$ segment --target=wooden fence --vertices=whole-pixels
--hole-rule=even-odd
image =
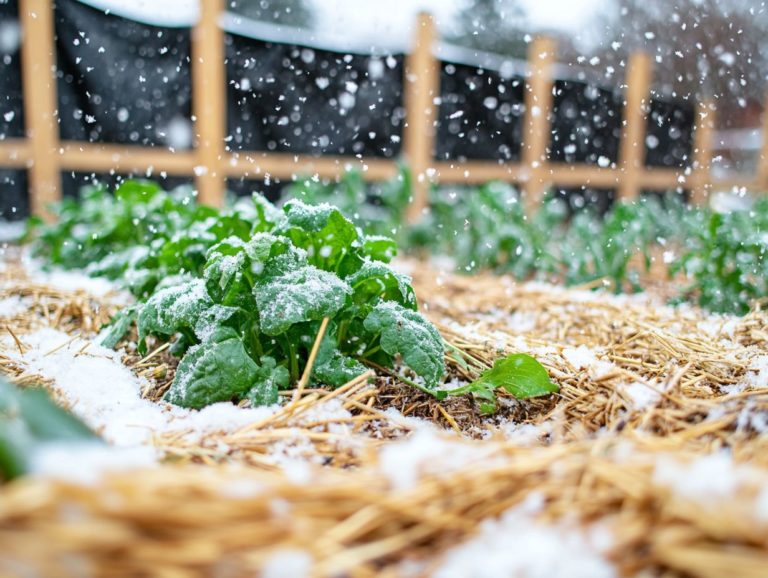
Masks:
[[[196,142],[193,150],[179,151],[123,145],[60,141],[57,118],[53,0],[20,0],[24,113],[27,139],[0,140],[0,166],[28,169],[32,213],[48,217],[46,207],[61,196],[61,171],[136,173],[161,172],[171,175],[194,175],[200,200],[213,206],[222,204],[227,177],[280,178],[315,175],[334,179],[350,168],[359,168],[367,181],[384,180],[397,174],[396,160],[334,156],[314,156],[264,152],[230,152],[225,149],[226,103],[226,76],[224,60],[224,34],[219,24],[225,0],[200,0],[201,14],[192,34],[192,101]],[[519,184],[527,209],[536,206],[549,186],[615,188],[620,199],[634,199],[642,189],[666,190],[683,187],[691,190],[693,202],[702,202],[712,188],[742,187],[760,191],[768,190],[768,130],[764,131],[764,142],[756,174],[726,181],[712,182],[711,171],[715,106],[709,101],[697,105],[692,164],[686,169],[645,168],[645,131],[650,95],[652,64],[647,54],[637,53],[630,58],[626,72],[622,130],[618,163],[609,167],[548,161],[556,44],[551,38],[539,37],[531,42],[528,53],[521,162],[471,161],[462,162],[434,160],[436,106],[434,100],[439,94],[439,64],[434,55],[436,28],[429,14],[419,14],[412,49],[406,60],[404,82],[406,121],[403,138],[404,158],[414,173],[414,191],[408,217],[416,220],[427,206],[430,183],[480,183],[498,179]]]

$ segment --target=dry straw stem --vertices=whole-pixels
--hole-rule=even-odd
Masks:
[[[439,401],[397,381],[396,374],[377,371],[332,392],[308,388],[287,392],[288,403],[272,417],[232,433],[212,433],[199,439],[181,433],[156,435],[155,444],[166,456],[167,464],[147,472],[112,475],[90,488],[52,480],[21,480],[0,490],[0,558],[7,566],[21,562],[47,575],[61,576],[61,568],[89,569],[98,575],[252,575],[280,548],[299,548],[313,555],[315,576],[396,576],[402,561],[424,561],[427,571],[445,549],[472,535],[481,520],[497,515],[534,492],[545,498],[544,519],[554,521],[564,516],[608,524],[616,540],[611,556],[625,576],[764,576],[768,561],[768,527],[752,515],[759,487],[750,481],[732,495],[703,504],[677,495],[653,481],[655,464],[663,457],[686,461],[727,447],[737,462],[747,462],[764,475],[768,469],[768,436],[760,434],[750,417],[768,415],[768,383],[744,389],[730,387],[752,377],[755,360],[768,353],[768,315],[759,308],[743,318],[713,317],[691,306],[670,310],[652,299],[606,299],[603,295],[516,284],[505,277],[445,275],[422,265],[414,268],[416,288],[424,310],[452,346],[446,358],[450,379],[473,378],[501,354],[526,350],[541,361],[562,390],[558,395],[522,402],[503,396],[497,416],[483,416],[469,397]],[[378,448],[408,434],[413,426],[388,408],[458,431],[485,456],[483,461],[443,476],[421,478],[412,489],[390,488],[377,463]],[[6,322],[23,346],[25,333],[58,320],[68,332],[88,334],[81,307],[68,316],[51,314],[74,296],[16,281],[2,286],[3,295],[40,293],[47,303]],[[302,442],[313,465],[311,484],[297,485],[275,466],[270,447]],[[140,375],[159,376],[145,396],[157,400],[174,373],[175,362],[161,346],[145,358],[128,356],[129,365]],[[11,358],[19,346],[9,335],[0,347],[0,369],[29,385],[36,379]],[[525,442],[504,441],[503,428],[528,423],[538,427],[539,438]],[[601,368],[576,366],[567,351],[584,344],[605,365]],[[312,410],[337,399],[352,417],[320,419]],[[92,311],[108,311],[110,303],[83,297]],[[645,404],[634,399],[629,384],[650,394]],[[344,425],[349,433],[340,435],[333,426]]]

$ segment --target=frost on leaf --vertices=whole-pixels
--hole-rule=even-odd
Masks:
[[[170,336],[180,332],[193,333],[200,315],[213,305],[202,279],[197,279],[186,284],[162,290],[154,294],[141,309],[138,316],[139,347],[142,353],[146,351],[145,338],[150,334]]]
[[[334,274],[309,266],[270,278],[257,284],[253,291],[259,311],[260,326],[265,335],[278,335],[285,332],[294,324],[333,316],[344,306],[347,296],[351,291],[348,285]]]
[[[360,247],[359,234],[353,223],[344,217],[340,211],[328,204],[308,205],[300,201],[292,200],[285,205],[286,219],[283,225],[275,230],[276,234],[288,237],[296,247],[306,250],[310,263],[326,270],[336,271],[342,276],[354,268],[361,258],[353,254],[355,250]]]
[[[433,388],[437,386],[445,371],[443,341],[436,328],[417,312],[405,308],[397,303],[390,301],[385,301],[378,304],[365,319],[364,326],[367,331],[381,334],[381,348],[391,356],[399,354],[405,364],[424,380],[428,387]]]
[[[179,364],[175,378],[164,399],[169,402],[184,407],[198,409],[217,402],[228,401],[236,397],[242,396],[249,391],[259,376],[259,367],[248,355],[241,340],[237,336],[234,330],[224,329],[218,331],[203,343],[190,348]]]
[[[397,245],[394,240],[388,237],[376,235],[369,235],[364,238],[362,246],[362,252],[364,256],[368,257],[372,260],[388,263],[397,255]]]
[[[379,261],[365,261],[360,269],[345,279],[353,290],[353,302],[359,307],[369,306],[369,310],[379,299],[386,301],[394,301],[409,309],[415,310],[417,306],[415,295],[410,283],[410,278],[393,270],[387,265]]]

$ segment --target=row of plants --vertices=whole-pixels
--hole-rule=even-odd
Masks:
[[[388,266],[398,249],[389,237],[366,233],[331,204],[292,199],[278,209],[258,193],[221,211],[197,205],[189,190],[166,192],[152,182],[128,181],[111,194],[95,187],[84,191],[79,202],[68,200],[57,208],[58,218],[53,224],[31,223],[29,234],[35,254],[51,265],[79,269],[120,282],[136,296],[138,303],[121,311],[99,335],[102,345],[116,347],[135,324],[140,353],[148,352],[148,340],[172,341],[172,353],[181,358],[166,400],[184,407],[199,408],[215,402],[248,400],[252,406],[276,403],[279,390],[294,386],[307,368],[309,357],[323,321],[328,320],[311,373],[311,383],[337,387],[364,373],[367,367],[383,367],[398,371],[401,381],[437,397],[473,394],[486,412],[495,409],[495,392],[500,386],[520,398],[556,392],[544,369],[531,357],[519,354],[501,361],[471,384],[450,391],[444,387],[445,345],[436,328],[417,311],[417,302],[409,279]]]
[[[655,259],[680,286],[676,302],[693,301],[711,311],[744,314],[756,300],[768,296],[768,199],[757,200],[749,210],[722,213],[705,206],[687,206],[677,194],[666,197],[648,196],[634,202],[618,202],[604,215],[595,214],[589,208],[573,213],[562,198],[547,198],[535,214],[526,216],[515,187],[496,182],[473,188],[437,188],[432,191],[430,210],[418,224],[410,225],[403,220],[411,189],[410,175],[403,169],[396,179],[368,189],[358,173],[349,173],[337,183],[302,181],[288,188],[287,197],[316,202],[331,201],[340,203],[363,229],[395,235],[400,246],[410,253],[450,255],[460,272],[487,270],[510,274],[523,281],[532,278],[563,282],[568,286],[589,284],[602,279],[617,291],[642,291],[641,279]]]

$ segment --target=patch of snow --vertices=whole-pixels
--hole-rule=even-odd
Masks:
[[[25,229],[25,221],[7,221],[0,218],[0,243],[16,243],[24,235]]]
[[[121,290],[118,285],[103,278],[93,278],[76,271],[54,270],[46,272],[36,268],[28,267],[28,274],[31,280],[36,283],[52,286],[62,291],[84,291],[96,297],[103,297],[110,294],[120,294]]]
[[[598,363],[598,360],[594,352],[585,345],[581,345],[576,348],[565,348],[562,353],[567,362],[577,369],[586,369]]]
[[[490,456],[490,448],[477,443],[454,441],[445,436],[441,436],[428,429],[416,430],[407,440],[390,443],[384,446],[379,453],[378,460],[379,468],[394,489],[405,490],[413,488],[421,477],[429,475],[446,475],[482,462],[485,467],[493,466],[493,460]]]
[[[262,568],[261,573],[261,578],[301,578],[310,576],[313,564],[313,558],[308,552],[297,549],[282,549],[271,555]]]
[[[644,409],[656,403],[660,398],[660,393],[642,382],[633,382],[631,383],[622,383],[618,386],[622,392],[626,394],[632,404],[630,409],[639,410]]]
[[[655,466],[653,479],[655,484],[668,487],[682,497],[693,500],[703,505],[712,505],[715,499],[726,499],[734,497],[741,486],[756,481],[763,487],[768,481],[765,473],[745,465],[735,463],[730,453],[723,450],[685,462],[670,456],[664,456],[658,460]]]
[[[598,350],[592,350],[585,345],[581,345],[575,348],[567,348],[563,349],[562,354],[563,358],[576,369],[587,369],[592,377],[599,378],[609,373],[615,369],[615,365],[609,361],[599,360],[597,356]]]
[[[259,408],[240,408],[230,403],[215,404],[198,411],[154,402],[141,398],[141,392],[148,382],[137,377],[121,362],[121,354],[80,338],[73,338],[62,332],[46,328],[23,336],[23,341],[28,348],[22,356],[7,336],[2,339],[7,355],[25,366],[27,370],[53,380],[55,389],[69,405],[75,414],[112,444],[125,447],[149,444],[153,433],[191,430],[190,436],[201,435],[207,432],[230,432],[271,415],[279,406]]]
[[[546,421],[539,424],[519,423],[508,421],[508,422],[500,424],[499,429],[505,436],[506,439],[517,445],[524,446],[540,445],[542,442],[542,438],[544,438],[552,433],[554,422],[550,421]]]
[[[0,318],[11,318],[24,312],[29,308],[29,301],[26,299],[15,295],[4,299],[0,299]]]
[[[432,578],[497,578],[501,577],[538,578],[568,577],[573,578],[613,578],[619,575],[618,571],[606,558],[604,554],[611,546],[612,538],[605,526],[596,526],[585,528],[563,521],[554,524],[541,522],[535,518],[542,505],[533,497],[522,504],[509,510],[499,518],[484,521],[477,536],[447,552],[437,570],[432,574]]]
[[[158,458],[157,453],[153,447],[141,446],[126,448],[116,448],[99,442],[67,443],[46,443],[31,455],[30,471],[32,475],[62,480],[73,483],[85,485],[92,485],[98,482],[104,474],[111,472],[120,472],[154,466]]]

